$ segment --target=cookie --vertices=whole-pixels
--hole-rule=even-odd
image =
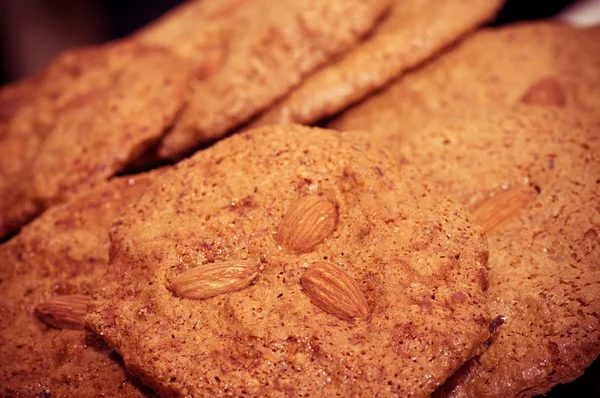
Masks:
[[[443,185],[471,210],[487,232],[490,247],[488,300],[497,330],[487,349],[477,358],[470,361],[438,392],[440,396],[531,396],[545,393],[554,385],[571,381],[580,375],[600,353],[600,271],[598,267],[600,260],[600,193],[597,186],[600,181],[600,120],[597,115],[553,107],[519,104],[505,109],[496,105],[493,109],[467,110],[415,132],[414,137],[396,148],[411,163],[422,168],[426,178]],[[404,123],[399,115],[398,124]]]
[[[394,129],[393,140],[398,139],[399,134],[409,135],[443,112],[457,113],[457,108],[482,107],[527,102],[534,106],[531,96],[554,97],[546,100],[554,101],[556,107],[598,112],[600,89],[600,26],[589,28],[579,28],[552,22],[533,22],[481,30],[473,36],[427,65],[405,76],[380,93],[344,113],[329,125],[342,130],[360,129],[381,133],[377,127],[402,120],[401,130]]]
[[[109,228],[113,218],[117,217],[123,209],[138,198],[151,181],[151,175],[115,179],[108,183],[103,183],[90,192],[78,196],[68,203],[54,207],[22,230],[17,236],[0,246],[0,294],[2,298],[0,307],[0,397],[24,396],[33,397],[114,397],[118,396],[135,397],[147,396],[149,391],[134,378],[126,373],[118,357],[94,334],[83,329],[83,314],[86,304],[108,266]]]
[[[453,0],[440,2],[433,0],[410,0],[408,1],[395,1],[390,14],[365,41],[333,63],[327,65],[313,74],[250,125],[255,126],[276,123],[293,123],[312,124],[324,118],[332,116],[384,86],[392,79],[425,61],[446,46],[476,27],[492,19],[504,2],[503,0]]]
[[[103,280],[85,322],[123,355],[126,367],[163,396],[248,395],[252,396],[363,395],[428,395],[457,368],[487,339],[489,323],[484,300],[486,246],[481,234],[461,207],[446,199],[411,166],[398,164],[382,151],[373,147],[360,135],[295,126],[272,126],[233,136],[184,161],[156,181],[136,205],[115,225],[111,238],[112,270]]]
[[[336,55],[352,47],[377,23],[380,16],[391,5],[391,0],[334,0],[330,1],[312,0],[200,0],[185,4],[137,35],[135,40],[163,46],[196,63],[198,77],[192,84],[190,102],[174,127],[166,136],[158,149],[158,157],[173,159],[190,153],[200,145],[214,141],[250,119],[298,84],[310,72]]]
[[[49,66],[43,75],[36,94],[18,109],[7,124],[4,136],[0,144],[0,238],[11,234],[49,206],[65,200],[76,191],[107,179],[117,173],[162,136],[184,104],[191,68],[166,50],[133,43],[117,43],[103,46],[69,52],[60,57]]]

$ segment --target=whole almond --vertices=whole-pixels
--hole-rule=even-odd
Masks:
[[[88,305],[91,299],[89,296],[81,295],[66,295],[60,296],[41,304],[36,307],[36,315],[45,323],[59,329],[84,329],[84,317],[87,311]]]
[[[333,233],[337,225],[338,219],[338,209],[332,202],[322,197],[316,196],[306,196],[299,199],[292,204],[283,218],[277,234],[277,243],[282,246],[298,254],[310,251]]]
[[[497,192],[494,196],[490,197],[478,205],[473,212],[475,218],[483,228],[485,233],[487,234],[496,230],[506,222],[517,216],[522,209],[526,207],[529,202],[535,197],[535,193],[529,190],[522,188],[513,188]]]
[[[187,270],[176,277],[171,284],[171,290],[175,296],[192,299],[206,299],[217,295],[234,292],[242,289],[250,285],[259,275],[261,270],[260,262],[239,260],[226,261],[204,264]]]
[[[522,102],[532,104],[550,106],[565,106],[565,95],[561,85],[555,77],[547,77],[539,80],[530,86],[521,99]]]
[[[306,270],[301,278],[301,285],[304,292],[310,299],[312,303],[324,311],[337,317],[343,320],[349,321],[355,319],[366,319],[369,315],[368,303],[358,284],[348,273],[338,266],[330,263],[322,262],[318,262],[313,264]]]

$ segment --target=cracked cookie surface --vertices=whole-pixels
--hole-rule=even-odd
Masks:
[[[600,353],[600,323],[597,315],[600,310],[600,197],[598,188],[600,181],[600,120],[593,114],[545,105],[518,104],[510,107],[467,109],[442,119],[433,119],[428,126],[415,130],[412,138],[407,140],[400,132],[393,148],[409,163],[421,168],[427,178],[443,186],[470,209],[487,231],[490,252],[488,300],[492,317],[498,317],[497,328],[486,351],[466,364],[438,393],[442,396],[472,397],[531,396],[547,392],[554,385],[571,381],[580,376]],[[393,124],[387,118],[380,127],[388,130],[383,142],[391,145],[395,132],[404,129],[404,119],[399,116]]]
[[[391,80],[428,59],[445,47],[478,26],[492,19],[504,2],[503,0],[448,0],[441,2],[434,0],[396,0],[387,16],[363,42],[333,62],[325,65],[310,76],[251,123],[251,127],[275,123],[290,123],[311,124],[332,116],[384,86]]]
[[[0,245],[0,293],[2,297],[0,308],[0,394],[4,397],[117,397],[149,397],[149,391],[125,371],[120,360],[99,337],[83,329],[83,313],[76,319],[65,322],[65,311],[55,311],[69,307],[69,303],[77,304],[88,300],[107,268],[109,241],[108,231],[114,217],[118,216],[124,208],[138,198],[149,183],[150,175],[116,179],[105,183],[65,204],[56,206],[26,227],[12,239]],[[59,301],[63,304],[61,308],[55,306]]]
[[[504,323],[491,340],[489,348],[475,360],[469,361],[449,382],[441,395],[458,396],[514,396],[527,397],[545,393],[556,384],[569,382],[580,376],[600,353],[600,269],[600,190],[600,120],[592,115],[548,108],[522,105],[504,112],[492,111],[488,115],[466,116],[448,127],[433,128],[409,143],[405,149],[406,158],[425,169],[429,177],[444,183],[475,211],[505,192],[515,191],[528,192],[529,197],[524,201],[509,195],[500,198],[500,207],[511,207],[516,199],[516,210],[501,225],[487,233],[490,247],[488,300],[492,317],[500,316]],[[431,149],[421,147],[426,141]]]
[[[178,159],[197,148],[222,137],[247,121],[297,85],[313,70],[339,54],[350,49],[379,22],[379,18],[390,7],[390,0],[197,0],[185,3],[134,36],[134,40],[165,47],[197,65],[197,77],[190,85],[190,100],[174,127],[164,138],[158,150],[158,156],[169,159]]]
[[[600,92],[600,54],[598,50],[600,39],[600,26],[585,28],[574,27],[553,22],[526,22],[495,28],[487,28],[481,30],[422,67],[405,75],[385,89],[353,108],[346,111],[331,123],[330,127],[342,130],[359,129],[383,136],[386,131],[378,126],[395,125],[389,140],[409,139],[412,134],[433,119],[440,118],[446,114],[461,112],[466,108],[486,108],[500,104],[508,105],[521,102],[528,89],[537,84],[550,81],[561,90],[562,102],[553,106],[598,113]]]
[[[485,310],[484,293],[487,249],[481,234],[460,206],[446,199],[411,166],[399,164],[359,135],[295,126],[271,126],[230,137],[176,165],[173,171],[156,180],[143,197],[113,228],[111,251],[113,271],[107,275],[85,321],[123,355],[127,368],[164,396],[260,395],[306,394],[349,395],[397,394],[427,396],[470,356],[488,336],[489,319]]]
[[[36,84],[36,92],[26,95],[27,81],[23,82],[21,100],[3,125],[0,140],[0,239],[9,236],[46,209],[64,201],[77,192],[103,182],[116,174],[162,136],[184,103],[191,70],[185,62],[164,49],[132,42],[117,42],[104,45],[65,51],[31,80]],[[5,95],[9,96],[12,90],[5,90]]]

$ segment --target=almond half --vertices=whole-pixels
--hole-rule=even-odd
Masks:
[[[564,92],[562,87],[556,78],[552,77],[547,77],[539,80],[530,86],[521,99],[523,103],[547,106],[564,106],[566,101]]]
[[[48,325],[60,329],[72,329],[79,330],[84,328],[84,317],[86,314],[88,305],[91,299],[88,295],[65,295],[59,296],[51,300],[37,306],[35,310],[38,318]]]
[[[343,320],[350,321],[354,319],[366,319],[369,315],[368,303],[357,282],[344,270],[338,266],[330,263],[322,262],[318,262],[312,264],[304,273],[300,280],[303,291],[310,299],[312,303],[324,311],[337,317]]]
[[[317,196],[306,196],[299,199],[292,204],[285,215],[280,225],[277,235],[277,243],[282,246],[298,254],[310,251],[317,245],[321,243],[334,232],[338,221],[338,210],[335,204],[325,198]]]
[[[204,264],[190,269],[178,275],[171,283],[171,290],[175,296],[192,299],[205,299],[222,294],[229,293],[240,290],[250,285],[259,275],[261,270],[260,262],[240,260],[231,260],[227,261]]]
[[[527,206],[530,201],[534,199],[536,195],[532,192],[523,188],[511,188],[511,189],[500,191],[493,196],[487,199],[478,205],[473,212],[475,218],[483,228],[485,234],[495,231],[505,223],[519,214],[521,210]]]

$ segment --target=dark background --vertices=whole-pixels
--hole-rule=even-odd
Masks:
[[[184,0],[0,0],[0,79],[0,84],[9,82],[30,74],[42,68],[50,59],[64,48],[102,42],[112,39],[122,37],[141,27]],[[508,0],[494,25],[508,23],[520,20],[547,18],[556,14],[574,1],[570,0]]]
[[[45,65],[50,59],[64,48],[102,42],[112,39],[122,37],[141,27],[184,0],[0,0],[0,73],[0,83],[6,83],[32,73]],[[509,0],[492,25],[500,25],[517,21],[550,18],[574,2],[573,0]],[[547,395],[552,398],[567,397],[600,397],[600,360],[596,360],[583,377],[570,384],[557,386]]]

